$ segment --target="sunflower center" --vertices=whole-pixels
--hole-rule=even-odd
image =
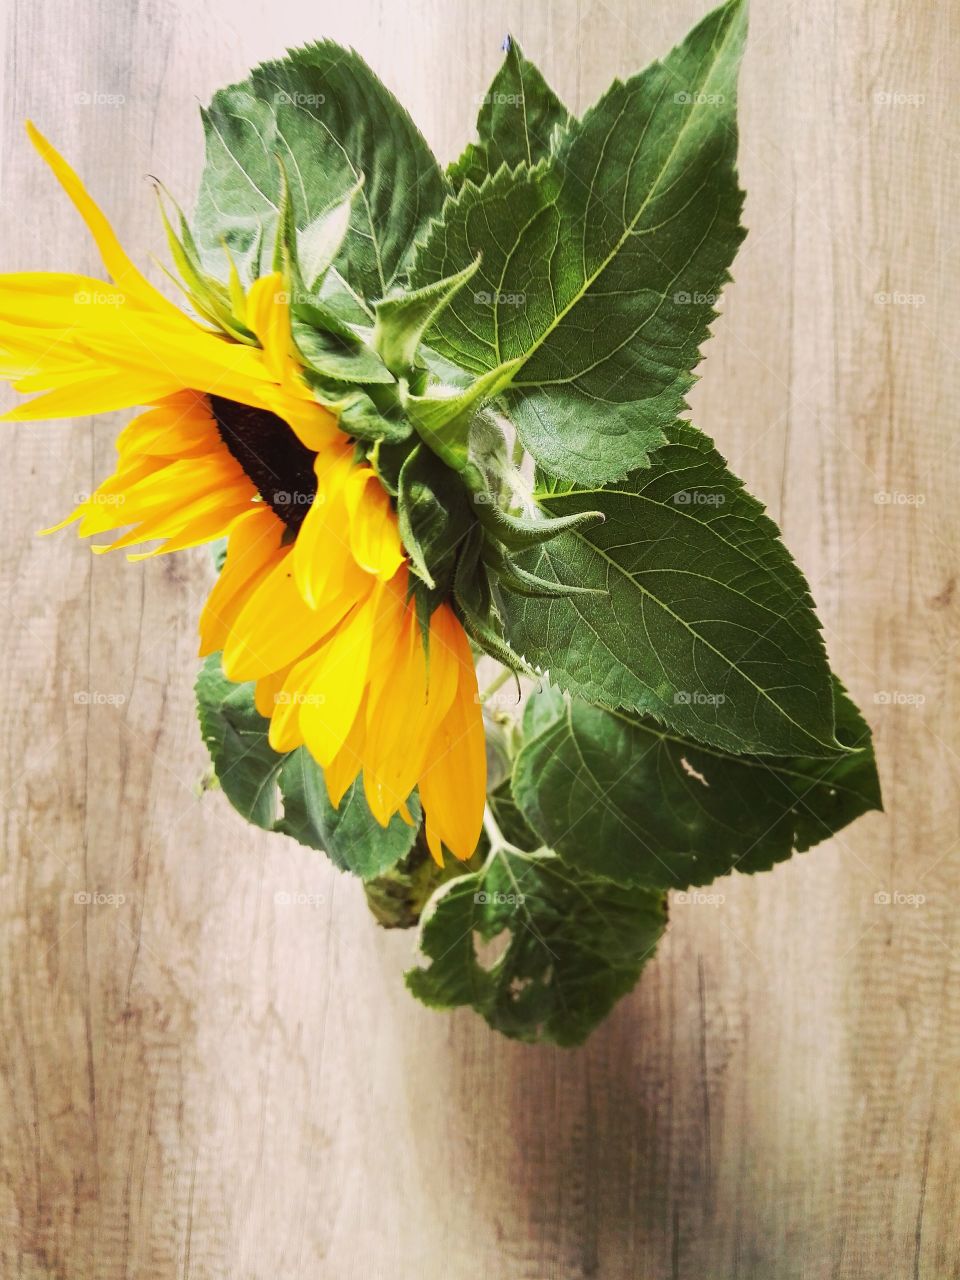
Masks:
[[[317,486],[313,463],[316,455],[303,444],[285,421],[275,414],[211,394],[208,398],[223,443],[276,515],[295,533],[299,530],[316,495]]]

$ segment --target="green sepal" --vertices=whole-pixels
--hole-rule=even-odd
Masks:
[[[172,257],[188,296],[201,316],[242,343],[252,344],[256,342],[255,336],[237,316],[237,299],[230,289],[204,271],[199,253],[183,211],[159,182],[156,189],[159,210]],[[178,217],[179,235],[171,223],[164,204],[164,196],[171,201]]]
[[[411,558],[413,568],[429,588],[449,588],[458,550],[471,526],[471,516],[465,492],[456,475],[443,465],[429,450],[418,444],[411,450],[401,468],[398,481],[397,512],[401,539]]]
[[[398,292],[375,303],[376,320],[373,334],[372,343],[389,369],[398,376],[409,372],[416,363],[417,351],[426,330],[457,293],[475,274],[480,264],[478,259],[454,275],[417,289]]]
[[[555,517],[545,514],[540,519],[532,519],[509,513],[490,494],[478,494],[475,499],[477,519],[499,542],[512,550],[521,551],[544,544],[562,533],[571,531],[606,520],[602,511],[585,511],[565,516]]]
[[[280,154],[275,152],[275,159],[279,172],[279,206],[272,255],[272,271],[287,276],[289,266],[297,264],[296,221],[290,194],[290,187],[285,165]]]
[[[400,414],[383,412],[367,392],[359,389],[350,390],[344,387],[333,388],[320,379],[312,379],[311,383],[317,400],[337,415],[339,428],[346,434],[364,442],[376,443],[384,441],[401,443],[409,438],[411,431],[410,423]]]
[[[509,371],[498,368],[473,380],[466,389],[458,388],[452,390],[435,388],[423,395],[408,394],[405,399],[405,407],[420,437],[449,466],[458,471],[464,471],[470,464],[470,427],[479,410],[509,382]]]
[[[512,649],[492,620],[495,608],[486,572],[480,558],[483,541],[482,531],[475,526],[465,540],[457,565],[453,587],[454,597],[462,616],[463,624],[469,636],[484,652],[515,672],[534,673],[526,661]]]
[[[572,595],[583,595],[606,596],[607,592],[601,588],[566,584],[555,580],[547,580],[527,571],[512,561],[496,544],[487,539],[484,544],[483,560],[496,576],[498,583],[517,594],[532,598],[562,598]]]
[[[368,906],[378,924],[385,928],[412,928],[417,925],[430,898],[444,884],[463,875],[473,863],[463,864],[452,858],[446,859],[444,866],[438,866],[432,857],[421,834],[407,855],[382,875],[365,882],[364,889]]]
[[[363,330],[358,331],[357,320],[349,321],[343,313],[343,305],[339,309],[324,299],[321,292],[302,296],[295,296],[291,306],[291,315],[292,319],[330,336],[337,338],[346,345],[356,347],[364,345]],[[365,318],[362,312],[357,312],[351,307],[347,313],[355,317],[359,315],[362,322]],[[341,300],[348,295],[343,294]]]
[[[315,373],[324,379],[361,385],[394,383],[394,379],[376,351],[357,340],[347,340],[337,334],[317,328],[299,319],[293,319],[291,325],[292,335],[307,371]]]

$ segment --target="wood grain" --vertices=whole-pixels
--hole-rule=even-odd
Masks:
[[[469,1015],[439,1016],[415,1006],[399,981],[412,939],[382,934],[368,920],[359,887],[286,839],[255,836],[218,797],[196,793],[205,758],[192,715],[196,615],[210,576],[202,553],[136,566],[91,554],[71,536],[33,537],[110,467],[116,421],[6,429],[2,525],[4,712],[0,886],[0,1265],[3,1277],[366,1280],[371,1277],[647,1280],[938,1280],[960,1276],[958,1105],[960,1054],[960,706],[958,702],[958,262],[960,13],[930,0],[755,0],[743,88],[742,162],[750,230],[695,399],[696,417],[771,509],[814,586],[832,658],[876,729],[887,807],[823,847],[755,880],[734,876],[718,885],[720,906],[676,905],[669,935],[637,991],[579,1053],[512,1046]],[[698,0],[622,5],[610,0],[265,2],[261,0],[12,0],[6,9],[2,147],[3,267],[97,270],[93,248],[23,139],[21,119],[33,115],[86,177],[138,258],[161,249],[148,173],[190,202],[202,155],[196,101],[286,45],[323,35],[354,43],[409,106],[444,159],[459,149],[510,29],[575,106],[667,48],[703,10]],[[78,905],[81,892],[124,896],[120,905]],[[281,892],[315,895],[315,907],[277,906]],[[876,894],[923,896],[921,905],[877,901]]]

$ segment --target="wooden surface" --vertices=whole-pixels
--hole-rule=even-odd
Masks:
[[[719,882],[721,905],[675,905],[670,933],[639,986],[581,1052],[518,1047],[492,1036],[474,1016],[421,1010],[401,988],[413,939],[382,934],[368,919],[359,887],[283,837],[259,838],[216,796],[197,797],[205,759],[192,711],[196,617],[210,577],[203,553],[130,566],[120,556],[96,559],[70,533],[35,539],[110,467],[116,420],[4,429],[2,851],[0,870],[0,1267],[5,1278],[417,1280],[661,1280],[938,1280],[958,1276],[960,977],[958,651],[960,156],[960,13],[933,0],[755,0],[742,103],[742,165],[750,229],[694,401],[698,419],[777,518],[815,590],[832,658],[875,727],[888,809],[768,875]],[[21,119],[33,115],[85,176],[138,257],[162,247],[148,173],[190,203],[202,155],[197,99],[289,44],[324,35],[355,44],[407,104],[445,160],[465,137],[510,29],[574,106],[667,48],[703,12],[700,0],[485,0],[287,0],[12,0],[6,8],[2,156],[2,267],[96,270],[95,251],[23,139]],[[282,893],[311,895],[314,905],[278,906]],[[80,905],[82,892],[124,899]]]

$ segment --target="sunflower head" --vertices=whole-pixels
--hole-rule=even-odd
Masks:
[[[254,682],[256,707],[270,721],[270,744],[281,754],[304,745],[321,768],[334,807],[359,778],[372,815],[384,826],[419,793],[429,849],[440,862],[445,849],[469,859],[480,840],[486,777],[484,731],[470,640],[518,668],[521,664],[499,635],[496,594],[500,584],[535,595],[559,590],[522,570],[514,555],[570,524],[529,518],[512,484],[502,429],[475,397],[449,384],[422,339],[431,321],[473,274],[475,267],[418,293],[400,293],[368,304],[351,293],[333,266],[356,191],[305,228],[298,228],[284,177],[280,205],[239,268],[227,246],[214,264],[202,256],[182,212],[161,210],[186,310],[160,293],[134,265],[73,170],[31,125],[30,136],[97,242],[110,283],[71,274],[28,272],[0,277],[0,341],[5,373],[18,391],[37,393],[6,416],[11,420],[72,417],[120,409],[140,409],[118,436],[116,469],[55,528],[76,522],[81,536],[107,536],[93,550],[126,549],[135,559],[226,539],[226,560],[200,617],[200,654],[220,652],[227,679]]]

